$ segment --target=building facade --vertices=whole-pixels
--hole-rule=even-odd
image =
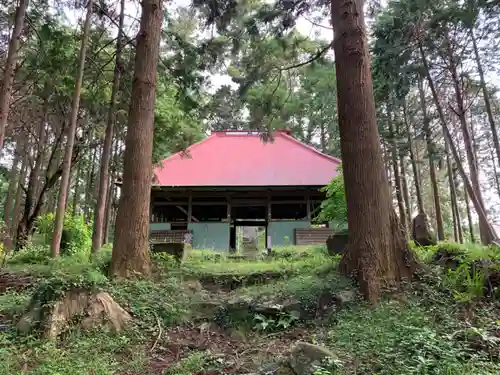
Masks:
[[[236,227],[241,226],[257,226],[265,229],[266,248],[301,242],[297,235],[307,235],[306,228],[311,228],[311,222],[318,212],[325,193],[320,191],[338,173],[339,159],[324,154],[294,138],[286,130],[273,133],[272,139],[264,140],[260,133],[245,131],[222,131],[214,133],[202,141],[166,159],[154,170],[155,180],[151,193],[151,215],[150,234],[152,242],[158,244],[189,242],[193,248],[199,248],[226,251],[236,248]]]

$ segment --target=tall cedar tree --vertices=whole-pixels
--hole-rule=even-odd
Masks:
[[[117,95],[120,83],[122,67],[121,56],[123,41],[123,28],[125,1],[121,0],[120,5],[120,11],[116,49],[115,65],[111,96],[108,114],[105,137],[100,163],[100,169],[99,188],[97,200],[97,205],[95,212],[92,242],[92,252],[98,251],[103,244],[103,235],[105,227],[106,213],[106,206],[108,195],[109,173],[109,167],[112,150],[113,133],[115,121],[115,116],[117,104]]]
[[[380,144],[380,138],[376,122],[374,97],[363,10],[364,0],[331,0],[331,6],[338,91],[338,107],[341,150],[348,211],[349,242],[344,252],[340,265],[342,271],[347,274],[356,276],[365,299],[373,303],[379,300],[382,288],[396,285],[404,279],[412,276],[415,266],[415,262],[396,214],[393,209]]]
[[[121,278],[128,278],[140,275],[146,276],[150,274],[150,261],[148,245],[148,234],[150,203],[150,193],[152,177],[152,161],[154,122],[154,110],[158,60],[163,16],[163,0],[143,0],[142,5],[142,12],[135,59],[135,67],[129,111],[127,133],[125,142],[123,182],[117,215],[115,233],[115,244],[113,249],[110,276]]]
[[[92,6],[93,0],[88,0],[86,16],[81,43],[77,76],[71,111],[71,115],[67,140],[63,162],[63,166],[58,201],[55,218],[54,230],[51,247],[53,257],[58,257],[60,253],[60,246],[62,237],[64,218],[70,182],[71,166],[72,162],[79,108],[81,91],[85,64],[87,46],[89,37],[92,12]]]
[[[14,79],[15,69],[20,42],[20,40],[24,25],[24,20],[29,1],[30,0],[21,0],[16,8],[14,26],[11,37],[9,42],[9,46],[7,55],[7,59],[3,68],[4,73],[2,82],[0,82],[0,153],[3,148],[5,133],[9,112],[12,86]]]

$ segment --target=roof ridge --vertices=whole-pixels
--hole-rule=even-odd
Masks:
[[[278,136],[282,136],[282,137],[299,145],[319,155],[328,159],[336,162],[341,163],[341,159],[338,158],[324,153],[309,145],[284,132],[277,132]]]

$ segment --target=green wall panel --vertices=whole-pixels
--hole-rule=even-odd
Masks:
[[[150,223],[149,226],[149,230],[170,230],[171,228],[171,227],[170,223]]]
[[[214,222],[216,223],[192,223],[188,224],[188,229],[192,230],[193,236],[193,248],[197,249],[228,250],[229,248],[229,233],[230,229],[228,223]]]
[[[310,221],[273,221],[268,224],[268,236],[271,236],[271,247],[287,245],[294,244],[294,230],[297,228],[307,228],[311,227]]]

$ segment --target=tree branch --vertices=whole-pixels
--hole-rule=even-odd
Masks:
[[[324,55],[332,46],[333,42],[332,42],[322,49],[320,50],[313,56],[308,60],[301,63],[282,68],[280,68],[280,71],[285,71],[301,67],[306,65],[318,59]]]

